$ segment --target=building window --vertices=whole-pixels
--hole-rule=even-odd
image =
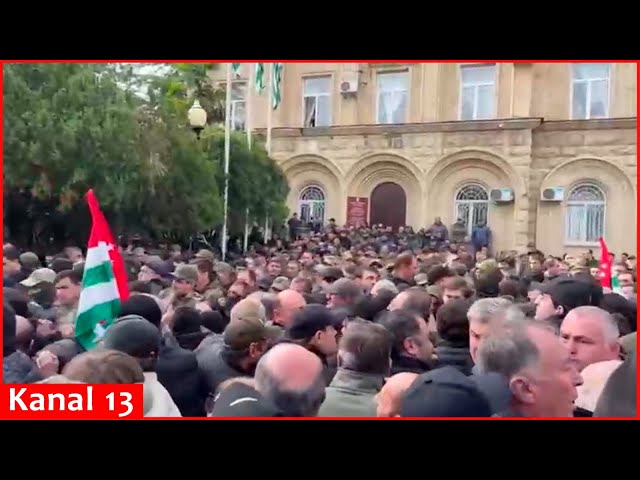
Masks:
[[[320,226],[324,224],[325,210],[325,195],[322,189],[317,186],[308,186],[303,189],[299,196],[298,209],[299,217],[305,226],[309,224],[316,226]]]
[[[377,124],[394,124],[405,123],[407,120],[407,113],[409,85],[409,77],[408,72],[381,73],[377,74]]]
[[[600,188],[592,184],[581,184],[574,187],[570,192],[567,200],[565,224],[565,242],[568,244],[593,244],[597,243],[600,237],[604,237],[605,223],[605,210],[606,204],[604,194]]]
[[[460,114],[460,120],[474,120],[495,118],[496,97],[495,92],[495,78],[496,70],[495,65],[469,65],[461,67]]]
[[[467,235],[471,236],[474,227],[486,224],[488,216],[489,198],[487,191],[484,187],[478,184],[466,184],[457,193],[455,197],[455,221],[459,220],[463,222],[467,229]]]
[[[303,122],[304,127],[327,127],[331,125],[331,92],[332,76],[303,78],[303,113],[304,117]]]
[[[246,127],[246,94],[247,86],[246,82],[232,82],[231,105],[231,124],[233,130],[245,131]]]
[[[609,95],[610,73],[610,64],[594,63],[583,64],[572,64],[572,119],[581,119],[606,118],[609,113]]]

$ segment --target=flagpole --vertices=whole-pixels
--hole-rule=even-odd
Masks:
[[[246,129],[247,141],[249,150],[252,150],[252,98],[254,85],[255,65],[254,63],[250,63],[246,102]],[[248,249],[249,225],[249,216],[250,212],[248,206],[246,210],[245,228],[243,246],[243,250],[245,253]]]
[[[225,119],[225,133],[224,156],[224,173],[225,177],[224,184],[224,203],[223,212],[224,220],[222,232],[222,241],[221,246],[222,260],[224,261],[226,257],[227,245],[228,211],[229,181],[230,148],[231,132],[231,111],[232,77],[232,63],[227,64],[226,86]]]
[[[272,124],[273,100],[273,88],[274,76],[273,63],[268,63],[268,77],[269,81],[268,86],[268,98],[267,121],[267,130],[266,149],[269,157],[271,156]],[[268,237],[269,218],[268,213],[265,218],[264,239],[266,245]]]

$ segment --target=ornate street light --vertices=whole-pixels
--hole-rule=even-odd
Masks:
[[[200,102],[196,99],[191,107],[188,112],[188,119],[190,127],[194,130],[198,139],[200,138],[200,134],[206,125],[207,119],[207,114],[203,107],[201,106]]]

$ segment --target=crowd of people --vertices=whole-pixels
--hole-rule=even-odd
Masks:
[[[340,227],[332,221],[315,232],[301,229],[299,220],[288,222],[288,233],[224,262],[211,250],[186,251],[177,245],[121,245],[129,280],[129,298],[122,300],[119,317],[106,329],[98,347],[85,352],[73,335],[83,275],[83,250],[73,246],[48,259],[4,244],[3,375],[4,383],[143,383],[145,417],[409,417],[631,417],[636,416],[636,257],[610,254],[618,289],[601,286],[597,260],[591,250],[575,255],[552,256],[536,250],[492,252],[490,231],[483,224],[472,237],[451,235],[439,219],[428,229],[369,227]]]

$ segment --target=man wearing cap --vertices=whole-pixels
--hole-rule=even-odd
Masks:
[[[266,326],[266,313],[263,305],[248,298],[237,303],[231,311],[231,319],[224,332],[220,341],[207,342],[195,350],[199,366],[205,376],[210,391],[215,392],[221,383],[231,378],[241,376],[253,376],[257,362],[266,350],[269,344],[277,339],[281,334],[281,328],[273,326]]]
[[[127,354],[135,358],[141,366],[144,373],[144,396],[145,404],[151,404],[150,408],[144,408],[155,412],[150,416],[165,417],[182,417],[181,413],[167,390],[158,380],[156,372],[157,359],[161,344],[161,335],[158,329],[151,323],[139,315],[128,315],[117,319],[117,321],[107,328],[101,340],[101,346],[105,348],[119,351]]]
[[[536,299],[536,312],[535,316],[536,320],[550,321],[558,326],[570,310],[577,307],[590,305],[595,306],[599,305],[603,295],[602,288],[594,283],[567,277],[559,277],[541,285],[541,294]]]
[[[151,294],[156,296],[169,287],[171,282],[171,272],[172,268],[169,264],[158,257],[150,257],[140,269],[138,276],[138,280],[149,285]]]
[[[56,273],[52,270],[48,268],[40,268],[35,270],[30,274],[28,278],[20,282],[23,286],[29,289],[41,283],[46,283],[53,284],[56,277]]]
[[[198,273],[196,265],[183,264],[176,267],[173,277],[173,282],[171,288],[161,293],[160,298],[164,300],[166,307],[176,308],[181,306],[185,306],[195,308],[197,303],[202,301],[202,297],[194,290],[198,279]]]

